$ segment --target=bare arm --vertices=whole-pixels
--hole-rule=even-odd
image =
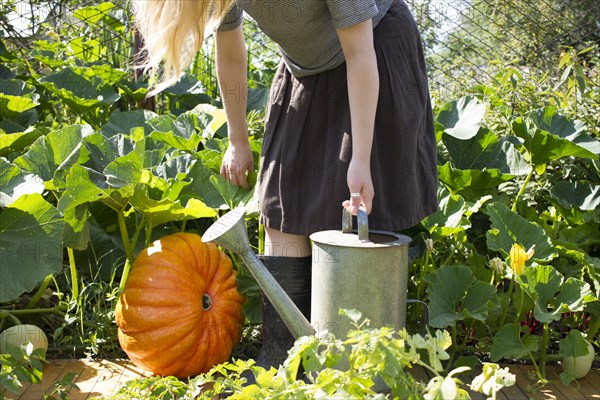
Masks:
[[[216,67],[219,86],[224,105],[228,126],[228,132],[230,143],[221,167],[221,174],[233,184],[249,189],[245,174],[253,167],[252,153],[249,145],[246,118],[247,90],[247,53],[243,34],[242,25],[230,31],[216,31]]]
[[[358,210],[358,206],[362,204],[370,214],[374,192],[370,170],[370,163],[374,124],[379,92],[379,77],[376,57],[373,45],[373,29],[371,19],[344,29],[338,30],[338,34],[346,60],[347,70],[349,101],[351,116],[352,138],[352,157],[349,167],[347,179],[350,193],[361,193],[360,198],[356,197],[343,203],[354,215]]]

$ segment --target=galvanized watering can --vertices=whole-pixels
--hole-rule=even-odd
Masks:
[[[367,215],[362,209],[357,213],[357,232],[352,230],[352,215],[344,209],[342,227],[341,231],[334,230],[317,232],[310,236],[313,245],[311,313],[312,326],[317,330],[325,330],[343,339],[352,326],[348,318],[339,314],[339,309],[355,309],[361,312],[363,317],[369,319],[371,327],[380,327],[390,325],[397,329],[405,327],[406,316],[408,248],[411,239],[404,235],[382,231],[369,231]]]
[[[368,231],[368,220],[363,210],[358,213],[358,234],[352,232],[352,216],[344,210],[343,230],[318,232],[310,236],[313,243],[311,322],[307,320],[251,249],[244,221],[244,212],[242,207],[229,212],[217,220],[203,235],[203,242],[212,242],[239,255],[253,275],[263,291],[295,338],[308,335],[332,333],[343,339],[350,328],[348,319],[338,314],[340,308],[360,310],[371,322],[371,328],[390,324],[399,329],[405,327],[406,303],[419,301],[406,299],[408,246],[410,239],[406,236],[384,231]]]

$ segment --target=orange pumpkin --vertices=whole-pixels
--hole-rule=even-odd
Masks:
[[[115,315],[121,347],[136,365],[157,375],[170,375],[183,378],[208,371],[214,365],[227,361],[233,347],[240,341],[244,318],[242,307],[244,300],[237,290],[236,273],[233,269],[231,259],[213,244],[203,243],[198,235],[187,233],[177,233],[158,240],[141,252],[133,264],[123,292],[116,307]]]

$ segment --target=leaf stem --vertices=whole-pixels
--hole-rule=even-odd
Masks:
[[[21,321],[11,312],[6,310],[0,310],[0,319],[9,318],[16,324],[14,325],[21,325]]]
[[[67,248],[71,278],[72,296],[74,300],[77,300],[79,296],[79,288],[78,275],[76,267],[75,259],[74,254],[72,247],[68,246]]]
[[[516,212],[517,205],[520,198],[522,196],[526,189],[527,185],[531,179],[534,173],[535,169],[532,164],[531,169],[531,170],[525,179],[518,193],[515,198],[513,205],[511,209],[514,212]]]
[[[517,313],[515,321],[516,328],[517,330],[520,329],[520,321],[521,311],[523,306],[524,300],[524,292],[523,287],[519,284],[520,291],[520,295],[519,306],[517,310]]]
[[[50,274],[43,280],[40,286],[34,295],[29,302],[25,307],[25,309],[33,309],[39,302],[46,291],[49,285],[52,280],[53,276],[54,275]]]
[[[119,227],[121,236],[124,246],[127,258],[132,263],[135,257],[134,252],[132,247],[127,228],[122,208],[117,214]]]
[[[511,279],[509,287],[508,292],[507,300],[504,303],[504,307],[502,316],[498,325],[499,328],[503,328],[501,327],[503,326],[507,316],[509,303],[511,299],[514,289],[514,284],[515,278],[514,275]]]
[[[54,307],[50,308],[30,309],[13,310],[7,311],[9,310],[3,310],[13,315],[26,315],[33,314],[56,313],[63,313],[60,304]]]
[[[119,290],[123,292],[125,285],[126,281],[129,274],[129,270],[135,259],[135,254],[134,250],[135,242],[137,242],[143,223],[136,227],[136,231],[134,234],[133,239],[134,243],[129,239],[128,232],[123,211],[125,209],[120,209],[117,214],[118,218],[118,223],[122,239],[124,245],[127,258],[124,265],[120,283],[119,286]]]
[[[540,370],[536,361],[531,352],[527,353],[529,354],[530,360],[531,360],[537,375],[540,382],[544,384],[546,381],[545,377]]]
[[[546,352],[548,343],[549,335],[549,324],[544,322],[543,327],[543,332],[542,339],[540,343],[539,355],[540,365],[542,376],[545,381],[545,377],[546,379],[545,369],[547,356]]]

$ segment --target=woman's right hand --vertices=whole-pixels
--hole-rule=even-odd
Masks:
[[[247,138],[244,138],[235,142],[230,141],[229,145],[224,155],[220,171],[222,176],[236,186],[240,186],[246,190],[250,189],[247,179],[247,175],[253,169],[254,163],[253,157],[249,142]]]

